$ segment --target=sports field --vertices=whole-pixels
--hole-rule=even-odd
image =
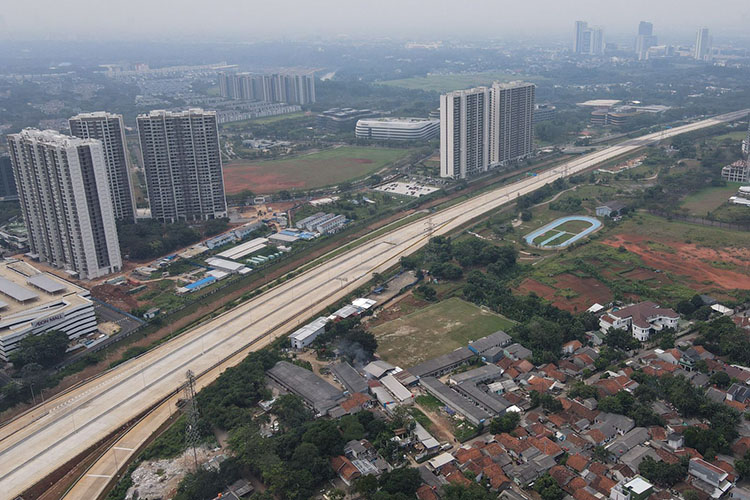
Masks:
[[[264,194],[284,190],[307,189],[337,184],[366,176],[379,170],[391,162],[408,155],[411,150],[368,147],[345,146],[304,155],[289,159],[262,161],[234,161],[224,166],[225,189],[228,194],[235,194],[246,190]]]
[[[515,323],[504,317],[482,309],[466,301],[453,297],[375,327],[371,329],[378,342],[378,354],[387,361],[402,367],[412,366],[423,361],[449,352],[465,345],[469,342],[500,330],[508,330]]]
[[[729,197],[735,194],[741,185],[740,183],[727,183],[727,186],[717,187],[708,187],[689,195],[683,200],[682,207],[688,210],[690,214],[703,217],[709,212],[716,209],[728,201]]]
[[[383,81],[382,84],[415,90],[419,90],[441,92],[463,89],[480,86],[487,86],[496,81],[506,82],[514,80],[523,80],[535,82],[543,78],[526,75],[522,75],[500,72],[483,72],[479,73],[437,74],[394,80]]]

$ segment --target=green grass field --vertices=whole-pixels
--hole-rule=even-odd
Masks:
[[[465,345],[469,342],[500,330],[507,330],[514,324],[511,320],[491,312],[483,310],[469,302],[453,297],[402,317],[377,326],[371,330],[378,340],[378,354],[391,363],[404,367],[412,366],[426,360],[449,352]]]
[[[519,75],[502,72],[483,72],[479,73],[455,74],[435,74],[422,77],[414,77],[403,79],[391,80],[380,82],[385,85],[417,90],[440,92],[444,92],[481,86],[487,86],[496,81],[505,82],[515,80],[522,80],[536,82],[544,79],[540,77],[525,75]]]
[[[703,217],[708,212],[716,209],[728,201],[729,197],[735,194],[742,183],[727,183],[727,185],[722,187],[708,187],[689,195],[683,200],[682,207],[688,210],[690,214]]]
[[[224,166],[224,180],[227,194],[236,194],[248,189],[256,193],[270,193],[282,190],[307,189],[332,185],[363,177],[379,170],[388,164],[409,154],[411,150],[373,147],[344,146],[299,156],[295,158],[264,161],[250,161],[240,160],[231,162]]]
[[[305,116],[305,112],[298,112],[296,113],[292,113],[280,115],[256,118],[223,124],[221,126],[222,129],[240,129],[249,124],[264,124],[273,123],[286,120],[301,118]]]

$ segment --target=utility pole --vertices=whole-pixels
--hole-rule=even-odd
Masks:
[[[200,443],[200,431],[199,429],[200,417],[196,399],[195,382],[195,377],[192,371],[188,370],[186,374],[186,380],[182,388],[184,403],[182,410],[186,417],[185,437],[187,447],[192,449],[195,468],[196,473],[198,469],[197,451],[195,450]]]

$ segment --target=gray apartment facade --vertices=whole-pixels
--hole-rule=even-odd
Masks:
[[[226,217],[227,210],[216,112],[192,109],[181,112],[158,110],[136,117],[152,218],[166,222],[195,221]]]
[[[291,72],[287,73],[260,74],[246,73],[220,73],[219,78],[220,93],[223,97],[241,100],[250,100],[270,102],[279,102],[302,105],[311,104],[316,101],[315,90],[315,80],[314,73],[300,73]]]
[[[527,156],[533,153],[533,127],[535,100],[535,85],[528,83],[515,82],[507,84],[496,83],[490,88],[484,87],[447,93],[441,96],[440,107],[441,177],[463,179],[477,175],[497,166],[502,166]]]
[[[131,221],[135,220],[135,204],[130,173],[130,164],[126,144],[124,125],[122,115],[103,112],[95,112],[76,115],[68,120],[72,136],[84,139],[96,139],[101,141],[104,151],[104,157],[108,173],[109,185],[115,219]]]
[[[9,149],[22,212],[27,229],[31,253],[43,261],[67,270],[83,279],[92,279],[121,270],[122,264],[116,227],[111,202],[104,150],[99,140],[74,138],[53,131],[27,130],[8,136]]]

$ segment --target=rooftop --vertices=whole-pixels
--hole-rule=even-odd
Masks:
[[[87,301],[88,291],[81,287],[50,274],[42,273],[32,266],[22,261],[12,260],[0,261],[0,295],[4,298],[0,302],[0,328],[7,324],[6,320],[13,318],[15,323],[20,317],[29,316],[28,321],[34,320],[48,312],[47,309],[62,301],[67,305],[80,305]],[[14,325],[14,330],[19,327]]]
[[[320,413],[325,413],[336,405],[343,397],[343,393],[324,380],[308,370],[288,362],[284,361],[279,361],[275,366],[268,371],[268,375],[281,383],[288,389],[299,395],[304,399]]]

